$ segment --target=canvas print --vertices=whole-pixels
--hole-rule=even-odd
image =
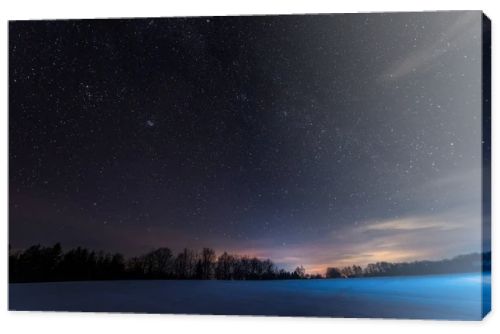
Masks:
[[[491,291],[490,192],[490,21],[481,11],[437,12],[100,19],[10,21],[9,31],[9,309],[13,311],[57,311],[237,315],[480,320],[489,312]]]

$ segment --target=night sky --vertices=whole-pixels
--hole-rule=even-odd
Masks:
[[[9,241],[13,248],[61,242],[64,248],[82,246],[134,255],[165,245],[174,249],[208,247],[272,259],[282,266],[304,265],[309,272],[322,271],[326,265],[361,264],[381,260],[437,259],[481,250],[481,12],[432,13],[128,19],[104,20],[18,21],[9,23],[10,208]]]

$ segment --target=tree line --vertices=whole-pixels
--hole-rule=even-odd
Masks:
[[[186,248],[176,255],[168,248],[159,248],[140,256],[127,259],[120,253],[113,254],[93,251],[82,247],[75,248],[64,252],[59,242],[52,246],[46,247],[39,245],[32,246],[22,251],[9,251],[9,279],[10,283],[21,282],[36,282],[59,281],[92,280],[149,279],[196,279],[207,280],[211,279],[230,280],[262,280],[319,278],[320,276],[308,275],[302,266],[298,267],[293,271],[281,270],[269,259],[264,260],[254,257],[236,255],[225,252],[218,256],[212,248],[203,248],[199,253]]]
[[[10,283],[23,282],[94,280],[148,279],[249,280],[259,280],[341,278],[417,275],[491,271],[491,252],[462,255],[440,261],[382,262],[371,263],[363,267],[355,265],[342,267],[327,267],[325,276],[307,274],[302,265],[291,271],[280,269],[270,260],[232,254],[225,252],[217,256],[212,248],[203,248],[200,252],[185,248],[176,255],[168,247],[158,248],[138,257],[125,258],[122,254],[98,252],[80,247],[64,251],[59,243],[49,247],[35,245],[21,251],[13,251],[9,248],[9,279]]]
[[[429,275],[427,274],[445,274],[470,272],[491,271],[491,252],[475,253],[457,256],[453,258],[436,261],[420,261],[395,263],[389,262],[381,262],[371,263],[364,267],[353,265],[340,268],[336,267],[327,267],[325,278],[346,278],[367,277],[390,276]]]

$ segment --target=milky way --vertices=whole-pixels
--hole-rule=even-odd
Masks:
[[[161,246],[199,248],[205,246],[271,258],[284,265],[302,264],[313,271],[328,263],[364,263],[375,260],[402,260],[443,257],[480,250],[482,156],[481,71],[481,12],[475,12],[192,18],[105,20],[17,21],[9,24],[10,194],[10,243],[13,248],[60,241],[66,248],[78,245],[133,254]]]

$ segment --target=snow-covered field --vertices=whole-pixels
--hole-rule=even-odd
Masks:
[[[272,281],[112,281],[9,284],[9,305],[11,310],[78,311],[158,313],[179,313],[245,315],[357,317],[422,318],[437,319],[480,319],[482,315],[482,295],[488,295],[491,288],[491,277],[477,274],[461,274],[412,277],[400,277],[378,278]]]

